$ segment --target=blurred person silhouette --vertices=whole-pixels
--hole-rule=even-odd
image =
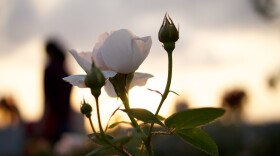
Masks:
[[[41,122],[40,130],[39,134],[42,138],[47,140],[52,146],[60,139],[63,133],[70,131],[70,116],[71,112],[70,99],[71,88],[72,88],[70,84],[63,81],[62,78],[68,75],[64,67],[65,57],[64,50],[62,46],[55,40],[49,40],[46,44],[46,53],[48,58],[48,62],[44,72],[44,98],[45,96],[44,104],[44,113]]]
[[[280,72],[279,67],[276,69],[277,70],[272,72],[268,75],[267,80],[267,84],[268,88],[275,91],[276,90],[279,88]]]
[[[223,95],[221,100],[222,106],[222,107],[227,109],[226,113],[224,117],[225,122],[230,124],[233,123],[240,123],[242,120],[243,111],[244,107],[248,100],[248,96],[245,90],[243,89],[237,88],[226,91]]]
[[[15,125],[22,121],[21,120],[21,119],[19,111],[16,106],[13,98],[11,97],[5,97],[0,100],[0,104],[1,116],[0,128],[4,128],[6,127]]]
[[[278,80],[278,78],[274,75],[270,76],[267,80],[267,84],[268,88],[273,90],[277,88]]]
[[[180,99],[176,101],[174,108],[174,113],[177,112],[179,112],[184,111],[189,109],[189,102],[188,104],[187,100],[183,99]]]
[[[268,20],[273,20],[279,18],[279,13],[278,9],[279,5],[278,7],[279,3],[278,0],[251,0],[252,4],[253,7],[258,14],[264,18]]]
[[[19,111],[16,106],[14,99],[10,96],[3,98],[0,101],[0,151],[0,155],[21,155],[23,154],[24,142],[24,125]]]

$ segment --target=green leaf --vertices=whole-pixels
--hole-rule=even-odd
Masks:
[[[154,114],[149,111],[145,109],[137,108],[133,108],[135,109],[122,110],[125,112],[137,119],[143,121],[145,123],[155,123],[160,125],[164,127],[166,126],[154,115]]]
[[[191,128],[189,129],[185,129],[177,130],[176,133],[178,136],[186,142],[190,144],[198,149],[199,149],[213,156],[218,156],[218,148],[216,144],[212,138],[208,136],[205,132],[198,128]]]
[[[130,122],[122,121],[118,122],[116,122],[112,124],[109,126],[107,127],[110,129],[115,127],[120,124],[132,124]]]
[[[132,134],[128,134],[128,135],[117,137],[112,141],[112,143],[117,145],[120,146],[121,146],[129,142],[132,138],[133,137]]]
[[[109,124],[109,123],[111,119],[120,108],[122,105],[121,105],[115,109],[111,115],[107,123],[106,127],[104,131],[106,132],[108,128]]]
[[[165,121],[166,126],[170,128],[181,129],[193,128],[195,127],[204,125],[223,115],[225,111],[224,109],[218,108],[200,108],[196,109],[191,109],[184,111],[176,113],[167,118]]]
[[[157,115],[157,118],[161,121],[165,120],[165,118],[163,116],[159,115]]]
[[[104,139],[103,141],[102,137],[100,133],[97,133],[96,135],[93,133],[88,135],[89,139],[90,139],[94,142],[100,145],[108,145],[108,144]],[[114,138],[111,136],[106,134],[106,136],[109,140],[113,140]]]
[[[87,156],[93,156],[100,155],[104,155],[103,152],[107,150],[111,149],[111,146],[103,146],[98,148],[97,148],[91,151],[91,152],[86,155]]]

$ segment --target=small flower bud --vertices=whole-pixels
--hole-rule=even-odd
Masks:
[[[171,18],[166,14],[165,16],[162,24],[158,34],[159,41],[163,43],[164,45],[165,50],[169,51],[173,51],[175,47],[175,43],[179,38],[179,32],[173,22]]]
[[[91,90],[92,95],[97,98],[101,93],[101,89],[105,84],[105,78],[103,74],[94,64],[95,63],[92,63],[92,67],[91,69],[85,78],[85,82],[84,80],[86,86],[90,88]]]
[[[85,115],[85,116],[89,118],[90,117],[91,117],[92,108],[90,104],[86,103],[84,99],[83,101],[80,108],[81,113]]]

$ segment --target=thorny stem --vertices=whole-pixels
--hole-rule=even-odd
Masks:
[[[147,143],[149,142],[146,142],[147,138],[147,136],[140,128],[136,120],[128,113],[127,113],[129,118],[130,118],[131,121],[134,128],[135,128],[137,132],[141,134],[141,137],[145,145],[149,156],[153,156],[154,155],[153,153],[152,148],[147,148],[150,147]],[[129,110],[130,108],[129,101],[127,93],[123,99],[122,98],[124,106],[126,110]]]
[[[155,116],[157,116],[161,108],[163,103],[167,97],[170,91],[171,82],[172,78],[172,51],[167,51],[168,57],[168,74],[166,86],[160,102],[156,111]],[[148,135],[148,137],[145,144],[147,146],[148,144],[148,147],[146,148],[152,149],[151,141],[152,135],[152,131],[154,124],[155,123],[152,123],[149,130]]]
[[[95,98],[96,102],[97,115],[98,119],[98,123],[100,132],[103,139],[105,139],[105,135],[101,124],[100,112],[99,107],[99,103],[98,98]]]
[[[113,85],[116,93],[119,98],[121,99],[125,109],[125,111],[127,114],[130,120],[132,126],[135,130],[141,137],[142,142],[144,143],[146,147],[150,147],[147,145],[146,144],[147,136],[144,132],[140,127],[135,118],[130,114],[129,93],[129,86],[133,78],[134,74],[135,73],[125,74],[120,74],[120,73],[118,74],[112,78],[109,78],[109,80]],[[153,156],[153,153],[151,149],[147,149],[148,152],[150,156]]]
[[[122,155],[127,156],[131,156],[131,154],[127,152],[124,148],[121,149],[116,146],[108,140],[103,130],[101,123],[100,112],[99,108],[99,104],[98,97],[95,97],[96,103],[96,108],[97,112],[98,122],[99,127],[102,139],[112,146],[112,147]],[[93,126],[92,121],[90,118],[90,122],[93,128]]]
[[[172,78],[172,52],[168,52],[168,73],[167,82],[164,93],[163,92],[162,98],[155,114],[155,116],[157,116],[161,108],[163,103],[167,97],[170,91],[171,82]]]
[[[143,141],[140,146],[140,154],[138,155],[142,156],[144,151],[145,145]]]
[[[142,137],[145,137],[145,135],[141,129],[140,128],[136,120],[128,113],[127,112],[129,119],[130,117],[131,123],[132,121],[132,125],[136,130],[136,131],[142,135]],[[129,99],[128,101],[128,97],[127,94],[124,100],[123,98],[123,102],[125,109],[125,110],[129,110],[130,108]]]
[[[93,123],[91,117],[88,117],[90,124],[91,127],[93,131],[96,138],[99,139],[99,138],[93,125]]]
[[[98,97],[95,97],[96,108],[98,121],[99,129],[102,139],[106,141],[106,142],[110,142],[107,140],[107,138],[104,132],[102,127],[100,115],[99,102]]]
[[[152,135],[170,135],[174,133],[175,129],[173,129],[167,132],[162,131],[152,132]]]

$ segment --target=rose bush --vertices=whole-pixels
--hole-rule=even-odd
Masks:
[[[96,66],[100,69],[106,78],[114,77],[117,73],[126,74],[134,73],[134,76],[130,85],[130,89],[131,88],[138,85],[139,86],[145,85],[147,80],[153,76],[149,74],[145,73],[141,73],[135,72],[148,55],[152,44],[152,40],[150,36],[140,38],[135,35],[130,31],[126,29],[122,29],[108,33],[106,32],[100,35],[97,42],[94,47],[92,52],[83,52],[79,53],[73,49],[69,51],[73,56],[77,62],[84,70],[87,74],[91,69],[93,61]],[[72,75],[62,79],[68,82],[75,86],[82,88],[87,88],[84,82],[86,75]],[[107,79],[105,86],[106,93],[111,96],[116,96],[114,89]]]

